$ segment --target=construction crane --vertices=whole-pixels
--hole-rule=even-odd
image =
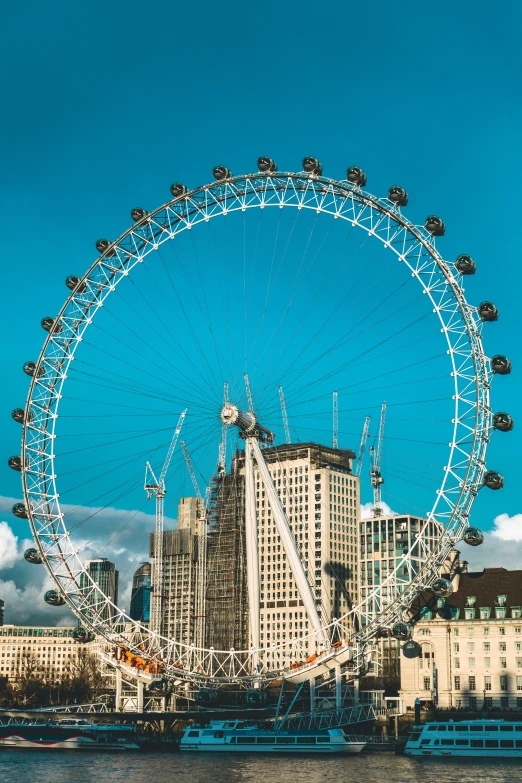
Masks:
[[[180,445],[182,449],[189,473],[194,489],[196,496],[198,500],[202,500],[202,495],[198,485],[197,479],[195,473],[189,453],[185,442],[180,440]]]
[[[291,439],[288,419],[285,399],[283,390],[281,386],[279,386],[278,389],[280,401],[282,415],[284,427],[285,437],[285,442],[290,445]]]
[[[245,372],[244,379],[247,397],[249,411],[253,413],[254,411],[253,399],[250,385],[248,376]]]
[[[356,476],[360,476],[362,468],[362,464],[367,440],[369,436],[369,431],[370,417],[366,416],[362,432],[358,453],[355,470],[354,472]]]
[[[205,639],[206,601],[206,589],[207,571],[206,567],[207,553],[207,514],[209,494],[209,487],[207,487],[204,503],[186,443],[182,440],[180,443],[198,502],[198,513],[200,506],[204,506],[202,517],[198,519],[198,557],[196,567],[197,571],[196,588],[196,613],[192,617],[195,621],[195,645],[203,648]]]
[[[381,468],[382,452],[386,411],[386,402],[384,401],[381,408],[381,413],[377,444],[370,447],[370,457],[371,467],[370,471],[371,481],[374,493],[374,499],[373,510],[374,516],[379,516],[382,514],[381,501],[381,488],[384,480],[381,474]]]
[[[334,449],[338,449],[338,392],[334,390],[333,395],[333,434],[332,445]]]
[[[166,494],[165,479],[183,424],[187,412],[186,408],[180,416],[167,453],[159,478],[157,478],[149,462],[146,463],[145,472],[144,488],[149,499],[154,495],[156,499],[156,512],[154,546],[153,579],[153,589],[151,607],[150,629],[154,633],[160,634],[161,628],[163,597],[163,540],[164,518],[164,499]]]

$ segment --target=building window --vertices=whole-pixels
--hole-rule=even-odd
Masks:
[[[470,670],[474,670],[475,668],[475,659],[474,657],[470,657],[469,659],[468,657],[468,667]]]
[[[516,690],[518,691],[522,691],[522,676],[518,675],[516,677]]]
[[[453,649],[455,653],[459,653],[459,643],[454,643],[453,645]]]
[[[480,607],[480,618],[481,620],[485,620],[490,618],[490,607]]]
[[[424,677],[424,690],[426,691],[431,690],[431,681],[430,677]]]
[[[501,657],[499,660],[501,670],[507,668],[507,660],[505,657]]]
[[[454,689],[456,690],[460,690],[460,676],[455,676],[454,679]]]
[[[466,607],[465,610],[465,619],[468,620],[474,620],[475,618],[475,609]]]
[[[497,604],[500,606],[505,606],[507,596],[505,595],[499,595],[497,598]]]
[[[456,669],[460,669],[460,660],[459,658],[455,658],[454,661],[454,668]]]
[[[496,619],[504,619],[506,616],[506,607],[504,606],[496,606],[495,609],[495,615]]]
[[[521,615],[521,607],[512,607],[511,610],[511,615],[512,619],[520,619]]]
[[[502,691],[506,691],[507,689],[507,676],[505,675],[501,675],[500,678],[500,690]]]
[[[490,675],[486,675],[484,678],[484,690],[487,691],[491,691],[492,688],[491,677]]]
[[[484,660],[484,668],[489,669],[491,668],[491,661],[490,657],[485,657]]]
[[[466,606],[469,607],[474,607],[476,603],[476,597],[474,596],[467,596],[466,599]]]
[[[499,641],[499,651],[501,652],[505,652],[506,650],[506,643],[505,641],[501,641],[500,643]]]
[[[467,645],[468,653],[476,651],[475,650],[475,643],[473,642],[468,642]]]
[[[469,689],[470,691],[474,691],[476,688],[476,677],[472,675],[470,675],[468,679],[469,679]]]

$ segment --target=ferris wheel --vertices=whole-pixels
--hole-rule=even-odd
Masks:
[[[132,209],[133,224],[116,241],[97,240],[98,256],[85,273],[66,278],[70,293],[59,313],[40,322],[47,334],[40,356],[22,368],[31,379],[26,405],[11,414],[23,427],[21,455],[8,461],[22,476],[24,502],[16,504],[12,513],[29,521],[36,544],[26,558],[47,568],[57,586],[45,596],[48,603],[68,604],[80,622],[84,639],[95,633],[156,665],[166,677],[177,681],[253,683],[283,676],[299,682],[349,662],[354,673],[362,669],[368,643],[385,628],[401,639],[409,639],[408,610],[417,594],[429,588],[439,597],[451,594],[451,583],[439,576],[450,551],[460,539],[477,546],[484,538],[470,523],[471,506],[480,488],[501,489],[504,477],[486,464],[486,449],[493,432],[513,429],[512,417],[489,407],[492,377],[509,374],[512,366],[505,355],[486,356],[481,337],[484,324],[499,318],[494,303],[468,304],[463,282],[476,272],[476,263],[469,254],[446,262],[435,244],[445,233],[444,221],[432,214],[419,226],[403,215],[409,199],[404,188],[393,186],[383,198],[366,191],[366,173],[353,165],[342,180],[325,177],[318,159],[305,157],[301,172],[281,172],[269,157],[260,157],[257,172],[235,177],[224,165],[213,168],[214,182],[192,189],[178,182],[171,186],[171,199],[155,210]],[[142,471],[146,459],[151,471],[147,494],[160,497],[167,522],[174,513],[167,499],[188,493],[187,446],[191,456],[191,477],[210,487],[231,470],[232,455],[242,455],[244,550],[246,560],[249,643],[244,649],[219,649],[207,644],[203,634],[189,641],[161,634],[161,626],[136,622],[94,580],[84,562],[101,556],[122,557],[127,572],[150,553],[151,516],[143,502]],[[362,599],[348,604],[335,618],[321,610],[313,585],[313,555],[301,547],[267,455],[282,443],[331,440],[331,394],[341,426],[333,441],[347,448],[356,444],[371,412],[387,401],[386,471],[390,479],[389,505],[407,508],[423,520],[414,539]],[[260,635],[261,561],[270,551],[270,541],[258,536],[260,492],[266,504],[307,623],[263,642]],[[401,591],[391,590],[406,562],[422,550],[422,567]],[[306,530],[325,506],[310,487],[306,502]],[[339,531],[339,550],[356,569],[357,542]],[[369,601],[378,598],[379,612],[370,622],[360,623]],[[174,447],[183,425],[184,454]]]

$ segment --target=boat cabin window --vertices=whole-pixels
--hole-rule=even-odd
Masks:
[[[456,739],[456,741],[455,741],[457,746],[464,746],[468,747],[469,745],[469,740],[465,739]]]
[[[514,726],[514,730],[517,731],[522,731],[522,724],[518,724]]]
[[[438,726],[429,726],[428,729],[428,731],[437,731]]]
[[[265,736],[261,736],[257,737],[257,742],[260,744],[271,744],[275,743],[275,737]]]
[[[484,746],[484,740],[477,740],[474,739],[470,740],[470,747],[475,748],[483,748]]]
[[[519,739],[515,740],[515,747],[518,748],[522,748],[522,740],[517,740]]]
[[[500,725],[500,727],[499,727],[501,732],[507,732],[505,731],[511,732],[514,730],[514,726],[512,725]]]
[[[503,748],[513,748],[514,746],[514,740],[500,740],[500,747]]]
[[[306,736],[302,737],[297,737],[297,744],[316,744],[316,737],[312,736]]]
[[[492,726],[487,726],[485,730],[491,732],[495,732],[499,731],[499,726],[497,725],[490,725]]]
[[[465,725],[457,725],[456,724],[455,729],[457,732],[468,732],[469,730],[469,726]]]
[[[292,736],[289,736],[285,737],[277,737],[277,743],[286,744],[294,744],[296,740],[296,738]]]
[[[317,742],[320,743],[329,743],[330,741],[330,737],[328,736],[321,736],[317,737]]]
[[[218,731],[214,732],[214,738],[223,738],[224,736],[224,732],[220,730],[221,731]]]
[[[242,729],[246,728],[246,726],[245,722],[240,721],[242,722],[237,722],[236,728],[238,729]]]
[[[498,748],[499,742],[499,741],[495,739],[493,740],[486,739],[485,742],[485,747],[490,748]]]
[[[244,737],[237,737],[237,744],[250,744],[254,742],[256,738]]]
[[[484,727],[483,726],[475,725],[471,725],[469,729],[472,732],[482,732],[484,731]]]
[[[426,738],[421,740],[421,745],[426,745],[430,744],[431,740],[432,739]]]
[[[440,725],[437,727],[437,731],[440,732],[445,732],[447,729],[446,725]]]
[[[190,737],[199,737],[199,731],[190,731],[188,735]]]
[[[225,728],[235,728],[235,722],[226,722],[224,725]],[[239,729],[239,726],[238,727]]]

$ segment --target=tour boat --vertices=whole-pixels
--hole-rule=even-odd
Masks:
[[[479,720],[452,722],[428,722],[414,727],[403,751],[407,755],[439,757],[444,756],[466,757],[515,758],[522,758],[522,721],[487,720]]]
[[[180,749],[184,751],[209,752],[272,752],[295,753],[359,753],[365,746],[365,742],[347,740],[342,729],[304,730],[262,729],[255,725],[248,725],[243,721],[211,721],[206,727],[194,724],[187,726],[181,738]]]
[[[139,745],[135,741],[136,730],[133,726],[112,724],[100,724],[88,720],[71,718],[58,721],[23,721],[11,719],[8,723],[0,724],[0,749],[11,748],[38,749],[59,749],[114,750],[118,751],[139,749]]]

